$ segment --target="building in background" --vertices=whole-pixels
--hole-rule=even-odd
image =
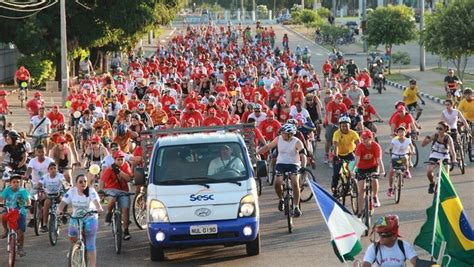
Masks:
[[[12,44],[8,44],[0,43],[0,83],[4,83],[6,82],[13,81],[13,77],[17,68],[16,63],[18,58],[20,54],[17,48]]]

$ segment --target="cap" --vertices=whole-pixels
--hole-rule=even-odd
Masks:
[[[335,99],[342,99],[343,98],[342,94],[338,93],[335,95]]]
[[[361,136],[364,140],[365,139],[373,138],[373,134],[370,130],[366,130],[362,132]]]
[[[398,132],[400,130],[406,131],[406,128],[402,126],[398,127],[396,131]]]
[[[354,81],[351,81],[351,85],[356,85],[357,87],[358,83],[356,80],[352,80]]]
[[[216,114],[216,109],[214,108],[209,108],[208,111],[208,113],[211,113]]]
[[[195,109],[195,105],[193,103],[189,103],[186,105],[186,109],[190,110],[191,109]]]
[[[43,95],[39,92],[35,92],[34,97],[42,96]]]
[[[274,116],[274,112],[270,110],[266,112],[267,117],[273,117]]]
[[[99,136],[95,135],[91,137],[90,141],[93,143],[99,143],[101,140]]]
[[[125,157],[125,153],[123,151],[119,150],[115,151],[113,154],[113,158],[115,159],[119,158],[123,157],[121,158]]]
[[[5,96],[7,93],[5,90],[0,90],[0,96]]]

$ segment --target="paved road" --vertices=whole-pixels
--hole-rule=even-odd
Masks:
[[[295,220],[295,230],[293,234],[288,234],[284,216],[276,210],[277,201],[272,189],[268,185],[263,191],[260,201],[262,246],[261,255],[252,257],[245,257],[245,250],[243,246],[225,248],[221,247],[213,247],[197,248],[171,251],[167,253],[167,261],[163,263],[153,263],[149,260],[147,236],[145,231],[140,231],[135,227],[131,228],[132,240],[123,243],[123,255],[115,255],[110,228],[101,223],[97,240],[99,266],[128,266],[132,265],[143,266],[187,266],[194,265],[217,266],[247,266],[251,265],[262,266],[336,266],[340,265],[333,252],[330,242],[330,235],[317,207],[313,201],[304,204],[302,208],[304,213],[302,217]],[[424,173],[424,166],[421,165],[412,171],[414,178],[406,182],[402,197],[401,203],[397,205],[390,199],[386,197],[387,179],[382,179],[380,196],[382,207],[376,209],[375,216],[393,213],[400,215],[401,225],[401,233],[406,240],[413,241],[425,219],[425,209],[431,204],[432,196],[427,194],[427,183]],[[32,230],[28,229],[25,251],[29,254],[18,261],[18,266],[64,266],[66,262],[66,254],[68,247],[68,243],[65,237],[66,233],[62,229],[60,240],[56,247],[51,247],[45,234],[39,237],[33,236]],[[460,175],[459,171],[455,170],[452,175],[452,179],[468,214],[474,214],[474,203],[471,199],[474,192],[474,174],[473,165],[469,164],[465,175]],[[390,88],[381,95],[372,95],[374,105],[384,118],[388,117],[392,111],[395,100],[400,98],[400,91]],[[442,107],[428,102],[421,120],[422,130],[422,136],[432,132],[437,121]],[[317,178],[325,188],[329,187],[332,168],[318,162],[317,171]],[[379,138],[384,149],[388,143],[388,126],[381,125]],[[0,266],[5,266],[5,242],[0,242]],[[298,44],[305,45],[304,41],[290,34],[290,39]],[[324,58],[313,54],[313,58],[319,67]],[[421,159],[427,159],[427,148],[421,150]],[[280,27],[276,27],[279,41],[283,32]],[[370,243],[368,237],[361,239],[365,247]],[[318,48],[310,47],[314,53],[318,53]],[[385,158],[386,166],[389,161]]]

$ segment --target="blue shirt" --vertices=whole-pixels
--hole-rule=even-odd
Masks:
[[[26,215],[26,209],[23,207],[27,205],[29,194],[27,190],[23,188],[18,188],[18,189],[15,193],[12,189],[10,185],[2,192],[1,196],[5,201],[5,208],[9,208],[20,209],[20,213],[23,215]]]

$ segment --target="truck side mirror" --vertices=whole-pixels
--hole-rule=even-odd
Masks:
[[[136,167],[134,171],[134,184],[139,186],[147,184],[146,183],[146,179],[144,171],[144,168],[140,167]]]
[[[266,177],[268,175],[267,170],[267,164],[265,160],[258,160],[256,163],[256,176],[257,178]]]

